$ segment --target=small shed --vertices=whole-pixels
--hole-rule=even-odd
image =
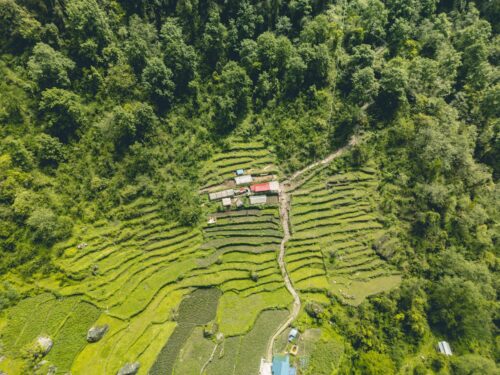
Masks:
[[[297,337],[298,333],[298,330],[296,328],[292,328],[289,333],[288,337],[288,341],[292,341],[293,340]]]
[[[244,204],[242,200],[238,198],[236,201],[236,205],[238,208],[243,206]]]
[[[222,200],[222,204],[224,207],[231,206],[232,202],[231,204],[231,198],[223,198]]]
[[[207,222],[209,225],[214,224],[218,221],[217,220],[216,217],[210,216],[212,217],[209,217]]]
[[[236,185],[239,185],[250,184],[253,180],[251,175],[241,175],[243,176],[239,176],[235,177],[235,181]]]
[[[266,204],[267,200],[267,196],[265,195],[252,195],[254,196],[250,196],[250,204],[253,205],[257,205]]]
[[[237,176],[241,176],[244,175],[244,170],[242,169],[237,169],[235,172]]]
[[[209,199],[213,201],[214,200],[216,200],[234,196],[234,190],[232,189],[226,189],[228,190],[218,191],[220,192],[209,193]]]
[[[442,354],[446,355],[447,356],[451,356],[452,354],[452,352],[449,343],[445,341],[440,341],[438,344],[438,351]]]

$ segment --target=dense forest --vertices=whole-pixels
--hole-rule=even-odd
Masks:
[[[333,302],[328,308],[310,311],[314,325],[329,325],[349,342],[339,374],[402,374],[404,360],[435,336],[450,341],[457,355],[450,358],[432,354],[414,366],[411,373],[497,374],[500,357],[498,292],[499,288],[500,142],[500,2],[484,0],[293,0],[289,1],[109,0],[0,0],[0,281],[0,313],[27,296],[8,279],[14,276],[29,283],[42,277],[61,274],[53,260],[62,255],[52,247],[72,235],[73,227],[107,218],[112,209],[146,196],[162,206],[163,215],[187,226],[195,226],[203,219],[198,190],[200,186],[200,166],[216,150],[224,149],[229,136],[251,140],[259,136],[277,156],[281,168],[288,174],[346,144],[354,133],[362,140],[341,163],[354,167],[370,162],[381,171],[380,209],[398,244],[397,251],[381,243],[373,245],[386,259],[405,274],[401,286],[392,292],[372,297],[356,308]]]

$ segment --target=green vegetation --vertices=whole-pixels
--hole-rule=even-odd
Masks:
[[[235,170],[242,168],[258,182],[287,178],[300,169],[326,157],[352,140],[350,149],[289,183],[291,236],[286,246],[286,266],[303,305],[295,324],[303,332],[319,329],[321,336],[312,342],[306,373],[495,374],[499,361],[498,319],[500,130],[499,111],[499,1],[412,0],[174,1],[74,0],[68,1],[0,0],[0,372],[17,375],[36,371],[81,374],[116,374],[125,363],[140,362],[139,375],[145,375],[166,356],[169,370],[196,374],[211,348],[218,345],[207,374],[254,373],[272,331],[284,320],[292,299],[285,287],[276,256],[283,236],[276,195],[265,206],[250,207],[245,196],[242,207],[225,210],[219,202],[208,201],[205,193],[234,187]],[[218,291],[218,307],[211,306],[207,338],[201,338],[198,320],[183,332],[179,319],[182,303],[199,290]],[[109,332],[97,343],[85,342],[86,331],[94,324],[109,324]],[[39,357],[33,341],[44,333],[55,341],[49,354]],[[448,340],[455,355],[449,359],[435,352],[437,341]]]
[[[94,306],[81,300],[77,297],[71,297],[59,299],[50,294],[39,294],[38,296],[26,299],[22,301],[9,311],[6,322],[5,328],[2,333],[2,341],[7,349],[6,353],[10,355],[29,351],[38,337],[45,336],[49,337],[53,340],[54,344],[47,357],[61,372],[69,371],[73,362],[86,343],[86,332],[99,317],[100,311]],[[33,361],[28,363],[28,367],[35,366],[37,362],[35,357]],[[24,371],[31,371],[26,367]]]
[[[207,366],[207,375],[214,375],[223,373],[228,374],[252,374],[257,373],[260,365],[260,360],[268,342],[269,337],[269,333],[275,332],[282,321],[286,319],[288,312],[285,310],[266,310],[261,313],[250,331],[242,336],[238,336],[225,339],[216,352],[214,356],[214,360]]]
[[[337,173],[332,176],[320,175],[310,179],[298,190],[292,192],[292,202],[291,219],[293,235],[288,245],[286,255],[287,267],[292,279],[300,291],[323,290],[332,292],[340,299],[350,304],[359,305],[367,296],[391,289],[399,284],[401,278],[395,268],[388,265],[373,249],[375,240],[384,234],[383,226],[372,208],[377,204],[376,193],[377,182],[376,171],[367,168],[343,173]]]
[[[193,331],[195,326],[203,325],[214,319],[217,308],[217,305],[220,293],[216,288],[209,289],[198,289],[181,302],[176,318],[177,326],[167,342],[159,354],[156,361],[150,371],[152,375],[161,374],[168,374],[172,373],[176,359],[180,350]]]

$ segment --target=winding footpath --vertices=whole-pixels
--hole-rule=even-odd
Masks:
[[[291,312],[287,320],[283,322],[270,339],[266,351],[266,361],[272,361],[274,341],[287,329],[297,317],[301,308],[301,303],[300,298],[292,283],[286,268],[285,257],[285,252],[286,244],[290,238],[289,214],[290,210],[290,200],[288,192],[294,190],[302,185],[306,181],[299,181],[295,182],[298,178],[304,175],[308,172],[315,174],[334,160],[344,154],[350,148],[358,143],[358,140],[354,135],[347,145],[339,149],[321,160],[311,164],[293,174],[289,178],[284,180],[280,185],[279,195],[280,213],[280,219],[284,234],[280,244],[280,250],[278,258],[279,266],[287,289],[293,297],[293,303]]]

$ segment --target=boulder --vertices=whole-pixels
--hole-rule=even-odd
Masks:
[[[138,371],[140,366],[139,362],[136,362],[132,363],[128,363],[123,366],[119,371],[117,374],[118,375],[135,375]]]
[[[53,342],[51,338],[46,336],[41,336],[37,338],[37,345],[39,349],[42,356],[43,356],[47,355],[50,351],[53,345]]]
[[[87,341],[90,343],[94,343],[100,340],[105,334],[108,331],[109,327],[106,323],[105,325],[99,326],[94,326],[89,329],[87,335]]]

